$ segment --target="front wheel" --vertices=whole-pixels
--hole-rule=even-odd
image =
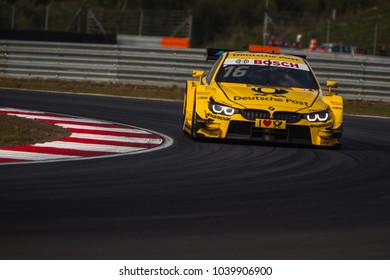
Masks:
[[[201,126],[197,121],[196,104],[196,97],[194,100],[192,115],[191,124],[191,137],[194,139],[199,137],[196,134],[196,133],[201,127]]]

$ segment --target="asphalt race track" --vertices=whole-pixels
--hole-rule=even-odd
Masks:
[[[145,128],[167,135],[175,142],[167,148],[147,153],[86,160],[0,166],[0,259],[271,259],[390,259],[390,119],[345,116],[345,130],[342,149],[330,149],[296,146],[238,143],[219,143],[193,141],[181,131],[181,102],[23,91],[0,89],[0,106],[36,110],[116,122]]]

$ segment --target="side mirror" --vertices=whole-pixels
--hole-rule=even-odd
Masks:
[[[194,77],[203,77],[205,75],[203,70],[193,70],[192,75]]]
[[[329,80],[326,83],[326,87],[328,87],[328,94],[326,94],[330,96],[333,95],[338,95],[334,92],[332,92],[333,87],[334,88],[337,88],[338,86],[338,82]]]
[[[202,81],[203,77],[205,77],[205,72],[202,70],[193,70],[192,75],[192,77],[197,78],[199,78],[200,82]]]

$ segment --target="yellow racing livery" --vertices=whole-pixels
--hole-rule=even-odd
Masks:
[[[328,91],[323,91],[310,65],[304,57],[277,53],[220,50],[216,49],[207,49],[207,59],[216,60],[207,75],[203,70],[194,70],[192,76],[197,79],[187,81],[183,107],[183,131],[195,138],[233,139],[266,142],[304,144],[322,146],[339,146],[343,129],[343,98],[331,90],[337,87],[337,82],[327,80]]]

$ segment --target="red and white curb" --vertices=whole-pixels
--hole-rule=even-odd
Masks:
[[[66,129],[72,134],[68,137],[58,141],[11,147],[0,147],[0,164],[51,161],[56,161],[82,159],[96,157],[101,157],[114,156],[132,153],[139,153],[164,148],[172,144],[172,140],[168,137],[158,133],[132,126],[121,124],[97,120],[36,111],[15,109],[11,108],[0,108],[0,114],[4,114],[36,120],[56,125]]]

